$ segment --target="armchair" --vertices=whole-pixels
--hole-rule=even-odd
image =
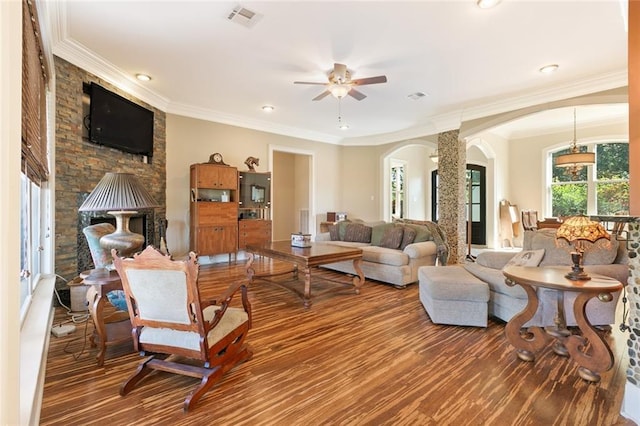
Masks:
[[[220,298],[209,302],[201,301],[197,284],[199,268],[196,255],[192,251],[187,261],[175,261],[149,245],[145,250],[131,258],[121,258],[112,250],[115,267],[121,278],[132,326],[134,348],[144,356],[147,352],[152,353],[121,386],[120,394],[124,396],[132,390],[140,381],[154,370],[158,370],[200,378],[200,384],[184,401],[183,408],[185,412],[192,408],[197,402],[228,370],[252,357],[253,351],[243,342],[251,326],[251,308],[247,296],[247,287],[243,282],[233,283]],[[230,307],[231,299],[240,289],[242,307]],[[200,361],[200,365],[179,362],[181,357]]]

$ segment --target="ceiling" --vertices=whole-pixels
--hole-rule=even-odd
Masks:
[[[459,127],[461,122],[533,105],[627,85],[627,38],[624,6],[627,0],[581,1],[504,0],[493,9],[479,9],[474,0],[388,1],[256,1],[240,3],[242,7],[258,14],[249,27],[227,18],[239,3],[222,1],[115,1],[71,0],[43,2],[45,24],[54,38],[49,42],[54,53],[166,112],[329,143],[373,145],[434,134]],[[324,90],[324,86],[292,84],[295,80],[325,82],[334,62],[347,64],[353,78],[387,75],[388,83],[358,87],[367,97],[360,102],[348,96],[340,102],[341,119],[349,125],[349,130],[338,129],[339,101],[330,95],[319,101],[311,100]],[[550,115],[541,113],[519,125],[515,121],[500,130],[506,136],[547,125],[572,127],[573,114],[562,111]],[[626,108],[593,109],[578,118],[626,117]],[[547,75],[538,72],[542,65],[559,64],[557,72]],[[134,78],[136,73],[148,73],[153,79],[143,84]],[[274,105],[273,113],[262,112],[262,105]],[[408,97],[417,91],[427,95],[417,100]]]

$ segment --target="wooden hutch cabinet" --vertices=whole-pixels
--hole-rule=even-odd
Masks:
[[[239,195],[238,218],[238,248],[241,250],[245,249],[247,245],[258,245],[270,242],[272,238],[272,224],[270,212],[271,204],[270,198],[271,184],[271,172],[265,173],[245,171],[239,172],[238,179]]]
[[[238,248],[238,173],[236,167],[204,163],[191,165],[190,172],[191,199],[190,208],[190,249],[200,255],[213,255],[227,253],[236,253]]]

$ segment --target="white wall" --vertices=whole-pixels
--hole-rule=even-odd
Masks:
[[[188,253],[189,237],[189,165],[196,163],[207,162],[211,153],[220,152],[223,156],[225,162],[242,170],[247,170],[244,161],[249,156],[260,157],[260,164],[257,171],[274,171],[269,161],[269,149],[274,146],[289,147],[297,151],[302,150],[313,155],[319,172],[316,180],[314,214],[321,218],[328,211],[341,211],[341,174],[339,166],[341,162],[341,147],[334,145],[316,142],[258,131],[171,114],[167,114],[166,124],[167,150],[167,217],[169,225],[167,231],[167,244],[172,253],[178,256]]]

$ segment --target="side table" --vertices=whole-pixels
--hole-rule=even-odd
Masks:
[[[80,276],[83,280],[84,284],[92,286],[87,292],[87,299],[89,306],[89,311],[93,321],[95,328],[94,332],[90,338],[91,347],[99,346],[99,351],[96,357],[98,366],[103,366],[106,348],[108,346],[125,342],[132,339],[131,332],[131,324],[127,314],[126,319],[105,317],[104,312],[106,294],[111,291],[116,290],[122,290],[122,284],[119,276],[116,270],[109,271],[105,269],[95,269],[82,272]]]
[[[614,360],[613,354],[605,339],[600,335],[586,318],[585,311],[587,302],[595,297],[604,302],[613,301],[612,293],[622,289],[623,284],[612,278],[596,274],[590,274],[591,279],[584,281],[573,281],[564,277],[570,267],[535,267],[509,266],[502,270],[506,278],[506,284],[510,286],[519,285],[525,290],[528,296],[528,303],[524,310],[513,317],[504,328],[508,342],[516,348],[518,357],[525,361],[534,361],[535,357],[534,353],[544,347],[550,339],[555,338],[554,351],[560,355],[568,355],[580,365],[578,371],[581,378],[593,382],[600,382],[600,372],[608,371],[613,366]],[[575,335],[556,329],[551,332],[546,332],[540,327],[530,327],[527,333],[521,333],[523,325],[535,315],[539,303],[535,287],[549,288],[562,292],[567,291],[580,293],[576,297],[573,307],[575,318],[582,335]],[[559,308],[557,325],[566,324],[563,310]]]

